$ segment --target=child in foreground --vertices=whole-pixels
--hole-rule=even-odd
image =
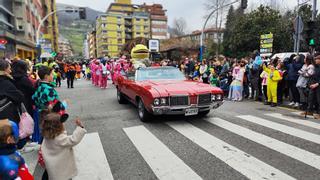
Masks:
[[[0,180],[13,180],[17,179],[26,180],[32,180],[34,179],[31,174],[30,174],[23,158],[18,152],[17,150],[16,143],[18,142],[19,136],[19,132],[18,127],[16,123],[7,119],[2,119],[4,120],[0,120]]]
[[[75,120],[76,128],[72,135],[68,136],[63,123],[68,119],[58,113],[50,113],[45,116],[42,122],[42,134],[44,138],[41,149],[45,165],[49,180],[69,180],[77,175],[77,169],[74,154],[73,147],[80,143],[87,131],[84,128],[80,120],[78,119]]]

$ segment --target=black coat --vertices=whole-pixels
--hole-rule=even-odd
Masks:
[[[29,114],[32,116],[33,112],[33,110],[32,105],[34,104],[32,99],[32,95],[34,94],[36,89],[35,88],[30,80],[27,76],[28,75],[21,75],[17,76],[13,76],[14,80],[14,84],[18,90],[19,90],[23,93],[24,97],[23,101],[26,108]]]
[[[20,121],[19,113],[22,101],[23,102],[24,97],[21,91],[18,90],[13,83],[13,80],[6,76],[2,75],[0,75],[0,100],[7,98],[11,101],[12,101],[12,104],[7,108],[4,111],[0,112],[0,119],[9,119],[17,123],[21,122]]]

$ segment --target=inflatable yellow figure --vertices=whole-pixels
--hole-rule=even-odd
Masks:
[[[132,59],[131,61],[134,67],[137,68],[142,67],[146,67],[146,63],[145,60],[149,58],[149,50],[146,46],[141,44],[137,44],[131,51],[131,55]]]
[[[269,67],[266,67],[264,64],[263,69],[266,73],[267,71],[268,77],[267,82],[267,89],[268,103],[271,103],[272,106],[276,106],[277,104],[277,90],[278,82],[283,79],[282,78],[278,70],[275,69],[274,65],[269,65]]]

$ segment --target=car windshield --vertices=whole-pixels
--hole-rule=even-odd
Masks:
[[[148,69],[141,69],[137,71],[137,81],[152,80],[184,80],[186,79],[180,70],[176,68],[150,68]]]

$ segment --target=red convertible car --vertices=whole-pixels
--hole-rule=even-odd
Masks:
[[[223,91],[217,87],[213,87],[208,84],[186,80],[185,76],[177,68],[171,67],[149,67],[145,68],[140,68],[135,71],[135,73],[123,75],[117,78],[115,83],[117,90],[117,98],[119,103],[122,104],[129,101],[138,107],[138,114],[140,119],[145,122],[151,119],[153,115],[183,115],[187,116],[198,115],[205,115],[209,113],[212,108],[217,108],[223,104]]]

